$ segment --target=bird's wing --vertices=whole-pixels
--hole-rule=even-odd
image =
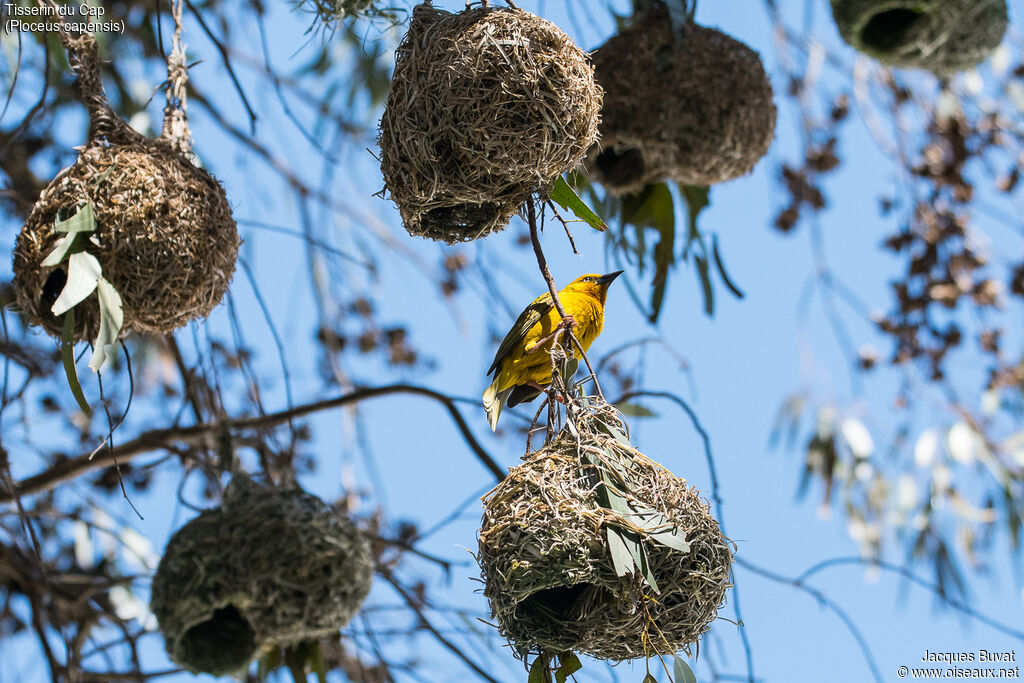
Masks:
[[[520,315],[499,346],[492,363],[486,374],[490,374],[498,369],[501,363],[515,347],[524,340],[529,330],[541,320],[542,316],[552,309],[553,305],[550,293],[545,293],[533,301]]]

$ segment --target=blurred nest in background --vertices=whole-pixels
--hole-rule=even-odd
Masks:
[[[591,149],[586,162],[587,171],[615,195],[633,194],[648,184],[668,179],[691,185],[710,185],[748,174],[769,148],[774,136],[776,113],[771,86],[758,54],[744,44],[715,29],[689,24],[677,40],[667,10],[660,4],[607,41],[594,53],[595,77],[605,92],[600,143]]]
[[[49,310],[67,281],[67,262],[51,268],[40,265],[64,235],[53,228],[57,221],[68,218],[88,202],[93,203],[96,227],[84,246],[99,260],[103,275],[122,297],[124,317],[122,331],[168,332],[207,314],[221,301],[233,276],[239,243],[235,222],[223,188],[210,174],[161,141],[141,140],[126,145],[88,144],[74,164],[62,171],[44,190],[16,240],[13,265],[18,303],[30,323],[40,325],[53,335],[61,337],[61,323]],[[95,293],[75,308],[75,339],[90,340],[96,335],[100,315]]]
[[[270,644],[285,646],[334,634],[355,615],[369,591],[374,571],[368,542],[346,515],[301,490],[277,490],[258,485],[244,475],[236,475],[226,491],[222,507],[204,512],[177,531],[170,539],[153,581],[151,607],[158,620],[171,660],[192,670],[221,675],[240,671],[261,646]]]
[[[407,33],[397,51],[392,87],[380,125],[381,166],[388,191],[400,210],[405,227],[412,234],[450,243],[472,240],[501,229],[531,193],[542,190],[563,173],[575,167],[596,138],[602,97],[588,58],[559,27],[526,11],[501,7],[476,8],[453,14],[425,4],[416,7]]]
[[[989,57],[1002,41],[1009,22],[1005,0],[831,0],[833,16],[843,40],[857,49],[890,66],[926,69],[940,75],[947,75],[976,66]]]
[[[716,617],[730,583],[732,551],[700,493],[629,445],[620,417],[611,405],[589,402],[549,445],[529,454],[485,499],[478,558],[485,581],[485,593],[501,632],[522,655],[540,651],[552,653],[579,652],[601,659],[618,661],[657,655],[670,655],[696,641]],[[631,572],[622,571],[622,552],[640,560]],[[621,542],[634,546],[626,551]]]

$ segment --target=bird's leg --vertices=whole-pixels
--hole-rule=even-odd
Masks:
[[[547,387],[541,385],[535,381],[532,380],[526,383],[527,385],[540,391],[562,404],[567,404],[567,398],[559,392],[551,388],[550,385]]]
[[[564,318],[562,318],[554,330],[548,335],[539,340],[525,350],[528,355],[540,351],[546,344],[560,335],[564,331],[573,329],[576,323],[572,315],[568,315]]]

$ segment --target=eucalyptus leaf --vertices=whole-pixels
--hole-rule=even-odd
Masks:
[[[116,357],[119,345],[118,341],[123,321],[123,314],[121,298],[112,285],[105,278],[99,277],[97,285],[97,290],[100,314],[99,330],[94,345],[94,351],[89,363],[90,368],[96,373]]]
[[[633,403],[620,403],[615,406],[622,414],[630,417],[645,418],[657,417],[657,414],[644,406]]]
[[[636,566],[627,545],[621,529],[611,526],[607,526],[606,531],[613,568],[617,576],[624,577],[632,573]]]
[[[54,267],[58,265],[71,253],[81,250],[82,246],[77,233],[71,233],[59,239],[53,250],[41,263],[41,267]]]
[[[72,233],[91,232],[95,231],[96,225],[93,202],[89,201],[81,207],[71,216],[64,220],[55,222],[54,226],[54,230],[58,232]]]
[[[52,313],[56,316],[60,316],[89,296],[96,288],[102,272],[100,264],[94,256],[83,250],[70,255],[68,262],[67,282],[51,309]]]
[[[706,259],[700,256],[695,256],[695,261],[697,268],[698,277],[702,288],[704,300],[704,309],[706,314],[713,315],[714,311],[714,301],[713,286],[710,279],[708,263]]]
[[[71,308],[64,316],[61,343],[61,353],[63,365],[70,390],[82,411],[87,415],[91,415],[91,407],[85,397],[78,378],[74,354],[75,311]]]
[[[651,674],[647,673],[642,682],[643,683],[657,683],[657,679]]]
[[[674,683],[697,683],[696,676],[688,664],[678,656],[674,656],[674,663],[673,667],[674,675]]]
[[[734,295],[737,299],[743,299],[745,295],[732,280],[725,268],[720,252],[717,235],[712,235],[712,253],[716,267],[725,285]]]
[[[555,182],[550,194],[550,199],[565,209],[570,211],[578,218],[599,231],[605,231],[608,227],[602,219],[589,207],[583,201],[561,176]]]
[[[562,657],[560,667],[555,673],[555,679],[556,683],[564,683],[573,674],[582,668],[582,664],[579,659],[575,654],[571,653]]]
[[[316,674],[318,683],[327,683],[327,669],[325,660],[322,649],[318,641],[311,644],[308,660],[311,670]]]
[[[547,672],[547,657],[541,653],[534,661],[530,668],[528,680],[528,683],[549,683]]]

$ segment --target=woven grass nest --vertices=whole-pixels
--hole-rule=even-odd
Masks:
[[[635,194],[647,184],[669,179],[685,184],[710,185],[748,174],[768,150],[773,139],[777,113],[770,83],[757,53],[744,44],[715,29],[689,24],[676,41],[667,10],[659,4],[606,42],[594,52],[595,77],[605,92],[600,143],[591,149],[586,162],[587,171],[615,195]]]
[[[501,7],[473,8],[454,14],[423,4],[415,8],[408,32],[398,49],[391,90],[380,125],[380,160],[387,190],[398,207],[408,233],[452,244],[474,239],[502,229],[531,193],[543,190],[559,176],[574,167],[597,138],[601,96],[588,57],[555,25],[526,11]]]
[[[891,66],[926,69],[940,75],[947,75],[973,67],[986,60],[1000,44],[1008,26],[1008,13],[1005,0],[832,0],[833,16],[843,39],[857,49]]]
[[[124,316],[122,331],[168,332],[209,313],[223,298],[233,274],[240,240],[224,190],[212,176],[157,140],[121,145],[88,145],[73,165],[63,170],[44,190],[16,240],[13,266],[18,303],[31,323],[43,326],[51,335],[60,336],[62,327],[49,308],[67,280],[66,263],[51,269],[40,265],[64,235],[54,230],[55,222],[72,214],[89,200],[93,203],[97,226],[87,250],[99,260],[103,273],[122,297]],[[95,337],[99,312],[95,294],[76,308],[76,340],[86,340]]]
[[[49,310],[67,280],[67,260],[54,267],[41,265],[65,234],[54,230],[55,222],[67,219],[92,202],[96,226],[84,241],[85,250],[97,258],[104,277],[120,295],[123,315],[121,334],[132,331],[168,332],[207,314],[221,301],[233,275],[239,242],[236,226],[223,187],[206,171],[197,167],[184,154],[190,145],[184,111],[170,104],[165,111],[165,134],[154,140],[141,136],[111,110],[103,89],[96,41],[88,33],[73,38],[62,34],[70,63],[77,76],[78,94],[89,113],[89,137],[75,164],[62,170],[40,195],[16,241],[13,267],[18,304],[30,323],[42,326],[59,338],[62,324]],[[93,340],[100,322],[96,292],[75,307],[75,340]],[[186,79],[184,65],[168,73],[170,81],[178,77],[182,90]]]
[[[204,512],[176,532],[170,540],[153,579],[151,607],[158,620],[171,659],[188,669],[222,676],[243,669],[260,646],[271,644],[284,646],[337,633],[359,609],[370,589],[373,567],[368,542],[346,516],[311,495],[298,490],[268,489],[239,474],[229,485],[221,507]]]
[[[520,654],[577,652],[612,661],[672,654],[694,643],[716,617],[730,583],[732,552],[699,492],[628,445],[621,424],[605,405],[602,417],[576,420],[575,432],[566,428],[547,446],[530,454],[485,499],[478,558],[485,581],[484,591],[499,629]],[[645,536],[642,541],[648,569],[660,592],[655,592],[638,567],[629,575],[617,570],[610,548],[609,527],[624,529],[641,518],[633,517],[630,522],[600,504],[600,484],[595,485],[597,468],[582,463],[602,462],[618,488],[628,488],[631,509],[652,510],[675,527],[687,551],[660,544]]]

